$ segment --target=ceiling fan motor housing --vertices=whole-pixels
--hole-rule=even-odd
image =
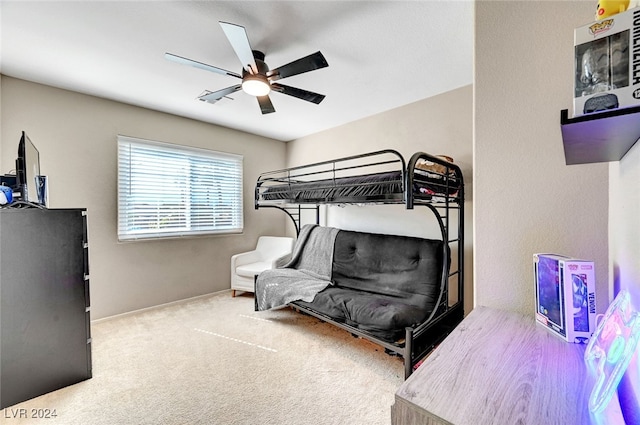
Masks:
[[[254,57],[258,73],[266,76],[267,72],[269,71],[269,67],[268,66],[264,61],[265,55],[263,52],[256,50],[252,50]],[[243,69],[242,76],[245,77],[245,75],[249,73],[244,67]]]
[[[251,69],[253,67],[249,64],[242,70],[242,87],[245,92],[251,95],[258,96],[266,96],[270,92],[271,86],[269,81],[266,75],[269,70],[268,66],[264,62],[264,55],[261,51],[252,50],[257,71],[255,74],[250,72],[246,68]]]

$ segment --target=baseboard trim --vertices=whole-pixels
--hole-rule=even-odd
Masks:
[[[227,289],[215,292],[179,300],[169,302],[153,306],[143,308],[127,312],[92,320],[91,321],[92,324],[95,324],[111,320],[129,316],[142,313],[159,309],[171,306],[182,304],[201,299],[209,298],[226,292],[231,293],[231,289]]]

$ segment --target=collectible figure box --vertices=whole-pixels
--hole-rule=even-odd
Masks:
[[[580,343],[586,343],[594,332],[596,311],[595,298],[595,271],[593,262],[552,254],[534,254],[533,258],[536,299],[536,322],[569,342]]]
[[[578,28],[574,32],[575,59],[574,100],[574,116],[605,110],[632,106],[640,104],[640,6]]]

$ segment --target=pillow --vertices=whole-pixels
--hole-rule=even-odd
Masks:
[[[438,173],[443,175],[447,173],[446,172],[447,167],[443,165],[432,162],[421,158],[416,163],[416,168],[432,172]],[[452,163],[455,161],[451,157],[444,155],[436,155],[436,157],[448,162]]]

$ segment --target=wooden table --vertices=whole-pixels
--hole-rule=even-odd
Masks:
[[[579,425],[624,424],[618,402],[615,396],[605,411],[596,417],[588,412],[588,400],[594,380],[588,373],[583,358],[585,345],[567,343],[536,324],[533,315],[526,315],[477,306],[445,340],[403,384],[396,393],[391,415],[393,425],[491,425],[550,425]]]

